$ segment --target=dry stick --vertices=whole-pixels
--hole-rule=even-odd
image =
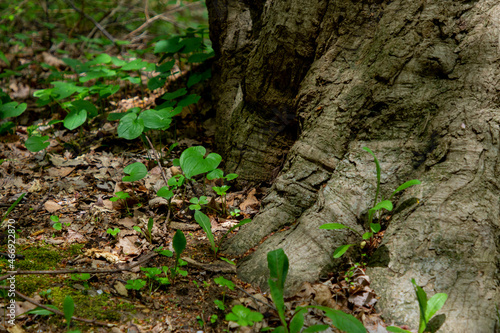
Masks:
[[[59,310],[54,309],[39,303],[33,299],[23,294],[16,290],[14,290],[15,294],[19,297],[39,307],[47,310],[59,315],[64,316],[65,314]],[[88,323],[95,324],[103,326],[112,327],[116,326],[116,325],[103,322],[96,320],[82,318],[73,316],[71,319],[74,320]],[[8,289],[11,287],[7,286],[0,286],[0,289]]]
[[[147,19],[142,25],[133,31],[128,34],[125,38],[126,39],[130,39],[132,36],[145,29],[157,20],[160,19],[167,21],[173,24],[177,23],[173,20],[168,19],[165,15],[168,14],[172,14],[179,11],[183,10],[189,7],[195,7],[200,5],[201,4],[197,2],[193,2],[182,7],[178,4],[173,8],[163,13],[159,14]]]
[[[160,169],[161,174],[164,181],[168,188],[168,181],[162,165],[158,154],[152,143],[147,135],[145,135],[146,138],[153,152],[154,157],[157,162]]]
[[[259,302],[267,306],[276,311],[278,310],[274,307],[274,306],[259,299],[250,294],[242,288],[236,285],[235,285],[238,289],[246,294],[254,300]]]
[[[101,269],[103,270],[95,269],[79,268],[72,270],[68,269],[60,270],[55,270],[33,271],[7,271],[8,274],[0,277],[0,281],[4,280],[12,276],[19,275],[27,275],[58,274],[86,273],[100,274],[105,273],[113,273],[125,271],[129,271],[135,267],[149,260],[158,254],[156,252],[152,252],[139,260],[133,264],[127,267],[114,269]]]
[[[116,45],[118,46],[116,42],[116,39],[103,27],[92,17],[81,10],[82,9],[77,8],[72,0],[66,0],[66,2],[70,4],[72,8],[78,12],[83,15],[93,23],[108,39]]]

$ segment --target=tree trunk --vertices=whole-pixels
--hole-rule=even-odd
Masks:
[[[366,229],[365,214],[373,204],[376,185],[375,165],[372,157],[360,148],[367,146],[377,155],[382,167],[382,194],[387,198],[397,186],[410,179],[420,179],[423,184],[410,188],[398,197],[381,246],[371,257],[368,271],[374,289],[381,297],[378,305],[387,319],[418,327],[418,307],[410,280],[414,278],[431,295],[438,292],[448,293],[449,298],[441,312],[447,317],[441,332],[493,332],[496,320],[495,305],[500,303],[499,271],[500,263],[500,165],[499,161],[500,87],[500,4],[495,0],[400,0],[388,1],[322,0],[244,1],[212,0],[208,2],[211,37],[217,58],[213,84],[219,128],[217,141],[229,171],[240,174],[240,182],[252,184],[275,179],[272,188],[256,218],[225,244],[227,253],[243,254],[273,232],[271,236],[240,264],[237,271],[242,279],[267,287],[267,251],[282,247],[291,261],[287,286],[292,293],[305,281],[313,281],[346,262],[331,256],[339,245],[361,242],[358,236],[345,230],[330,231],[318,229],[321,224],[339,222],[363,233]],[[354,249],[347,254],[354,260],[357,254]]]

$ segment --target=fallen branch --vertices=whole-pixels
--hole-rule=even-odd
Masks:
[[[49,307],[39,303],[33,299],[21,293],[14,289],[15,295],[39,307],[52,312],[59,315],[64,316],[64,313],[58,310]],[[96,320],[82,318],[73,316],[71,319],[74,320],[88,323],[95,324],[103,326],[112,327],[116,326],[115,324],[111,324],[103,322]],[[7,286],[0,286],[0,289],[8,289],[11,287]]]
[[[133,264],[127,267],[122,268],[110,269],[94,269],[84,268],[68,269],[58,270],[24,271],[8,271],[6,275],[0,277],[0,281],[4,280],[12,276],[19,275],[32,275],[55,274],[64,274],[85,273],[98,274],[109,273],[113,273],[132,270],[135,267],[149,260],[158,254],[155,252],[153,252],[148,254]]]

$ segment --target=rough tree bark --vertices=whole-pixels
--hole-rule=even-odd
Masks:
[[[240,254],[257,245],[266,236],[287,226],[291,228],[271,236],[240,264],[238,271],[241,278],[266,287],[267,275],[266,253],[281,246],[289,257],[291,266],[287,285],[291,293],[304,281],[314,281],[343,262],[331,259],[334,249],[343,244],[360,241],[351,232],[318,230],[323,223],[338,222],[364,232],[363,215],[373,203],[376,182],[373,159],[360,148],[370,147],[382,163],[382,191],[385,196],[406,180],[417,178],[423,182],[398,197],[395,211],[388,225],[382,245],[372,257],[368,271],[374,288],[381,297],[379,304],[385,318],[418,327],[418,309],[410,279],[414,278],[430,295],[442,291],[450,296],[442,312],[447,317],[441,332],[494,332],[495,305],[500,303],[500,200],[500,130],[500,3],[496,0],[459,1],[455,0],[309,0],[257,1],[208,0],[211,39],[217,56],[213,85],[219,128],[217,140],[229,171],[238,173],[242,182],[255,183],[276,179],[257,217],[226,244],[228,253]]]

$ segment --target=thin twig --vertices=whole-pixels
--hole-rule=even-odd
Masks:
[[[98,22],[92,17],[81,10],[82,9],[77,8],[72,0],[64,0],[68,3],[69,3],[72,8],[78,12],[83,15],[93,23],[109,40],[114,44],[118,46],[116,42],[116,40],[105,28],[101,26],[99,22]]]
[[[278,310],[274,307],[274,306],[259,299],[250,294],[242,288],[236,285],[235,285],[239,290],[243,292],[250,297],[256,301],[257,301],[267,306],[276,311]]]
[[[146,134],[145,136],[153,152],[155,160],[157,161],[159,168],[160,166],[160,171],[163,179],[167,187],[169,187],[168,185],[168,181],[162,165],[160,160],[158,152],[157,152],[148,136]]]
[[[19,297],[39,307],[52,312],[59,315],[64,316],[66,315],[64,313],[60,311],[39,303],[33,299],[23,294],[16,290],[14,290],[15,294]],[[93,319],[87,319],[74,316],[70,318],[73,320],[104,326],[111,327],[117,326],[115,324],[111,324],[103,322]],[[0,286],[0,289],[8,289],[11,287],[7,286]]]

